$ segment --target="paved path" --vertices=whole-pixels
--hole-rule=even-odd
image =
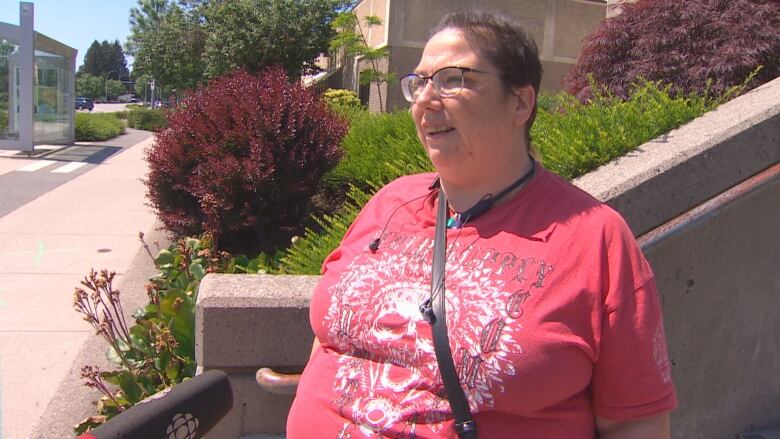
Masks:
[[[33,429],[55,396],[62,382],[81,380],[73,375],[74,361],[85,344],[94,341],[92,328],[72,309],[73,289],[91,268],[106,268],[117,272],[120,286],[127,279],[130,268],[138,262],[138,232],[151,233],[155,225],[154,215],[145,204],[145,188],[140,179],[147,173],[142,151],[154,140],[141,132],[130,129],[128,134],[104,145],[122,148],[81,175],[33,199],[0,218],[0,438],[5,439],[25,439],[33,437],[64,437],[33,434]],[[123,146],[130,139],[133,146]]]

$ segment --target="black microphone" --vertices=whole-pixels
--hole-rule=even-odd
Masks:
[[[201,437],[210,430],[229,412],[233,405],[232,389],[227,376],[223,371],[212,370],[196,376],[169,389],[144,400],[114,417],[104,424],[77,437],[77,439],[128,439],[183,438],[192,439]]]
[[[406,205],[422,198],[426,198],[430,196],[434,191],[434,190],[439,188],[439,177],[437,176],[433,183],[429,187],[429,192],[424,195],[415,198],[405,202],[398,206],[391,214],[385,224],[379,236],[370,242],[368,246],[369,250],[374,253],[378,250],[381,240],[383,237],[392,218],[398,210]]]

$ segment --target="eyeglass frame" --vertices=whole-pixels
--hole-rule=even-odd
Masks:
[[[465,73],[469,72],[494,75],[503,76],[501,73],[493,72],[488,72],[468,67],[454,66],[446,66],[437,70],[430,75],[426,76],[416,73],[410,73],[400,78],[399,81],[405,100],[410,103],[414,103],[417,99],[413,97],[408,88],[404,86],[404,81],[414,77],[424,80],[421,90],[423,90],[427,84],[429,80],[432,81],[434,89],[439,96],[444,97],[453,97],[460,94],[464,87],[463,85]],[[461,83],[457,93],[451,94],[442,94],[440,89],[441,85],[437,85],[437,81],[434,79],[437,74],[446,69],[456,69],[460,71],[461,75]],[[407,96],[408,91],[410,95]]]

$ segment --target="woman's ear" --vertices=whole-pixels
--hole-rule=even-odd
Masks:
[[[519,127],[524,127],[530,118],[536,101],[536,93],[531,85],[527,85],[525,86],[513,88],[513,93],[517,99],[516,101],[515,114],[515,124]]]

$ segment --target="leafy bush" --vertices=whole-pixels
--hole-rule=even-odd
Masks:
[[[75,137],[77,141],[104,141],[115,137],[125,132],[124,123],[111,113],[83,113],[79,112],[75,114]]]
[[[632,87],[629,100],[622,100],[596,88],[594,100],[588,105],[565,93],[540,96],[538,114],[531,133],[535,144],[542,154],[544,167],[568,179],[576,178],[660,135],[682,125],[718,105],[722,100],[740,93],[745,86],[732,88],[718,99],[694,95],[687,97],[670,97],[671,86],[645,81]],[[279,257],[279,272],[293,274],[319,274],[321,265],[327,255],[336,247],[361,208],[378,187],[402,175],[428,171],[432,169],[427,157],[417,141],[413,122],[395,123],[409,117],[407,111],[393,114],[367,116],[365,120],[354,121],[345,142],[351,138],[360,154],[355,154],[347,147],[347,158],[336,168],[345,170],[339,177],[347,181],[354,181],[359,177],[365,179],[361,187],[351,186],[347,201],[336,213],[315,219],[321,230],[309,230]],[[399,138],[417,147],[403,154],[394,151],[386,152],[388,146],[397,144]],[[362,160],[363,155],[372,158],[361,165],[371,170],[365,173],[360,166],[350,165],[349,160]],[[385,138],[374,138],[375,133],[387,133]]]
[[[111,113],[118,119],[122,120],[126,120],[128,119],[129,111],[127,110],[123,111],[119,111]]]
[[[691,93],[719,95],[730,87],[740,84],[759,65],[765,66],[749,89],[780,76],[780,9],[776,0],[712,0],[690,1],[668,0],[641,0],[621,5],[623,12],[618,16],[605,20],[586,38],[578,62],[565,79],[565,89],[583,100],[591,95],[587,75],[592,74],[596,82],[605,85],[614,95],[628,97],[630,85],[640,78],[672,84],[671,92],[687,95]]]
[[[417,163],[419,157],[426,158],[425,153],[419,142],[413,120],[408,110],[399,112],[374,114],[366,112],[351,112],[351,122],[349,131],[341,144],[345,152],[345,158],[326,177],[328,184],[332,187],[350,184],[366,189],[370,188],[369,182],[382,184],[408,172],[399,173],[385,164],[390,160],[400,166],[406,162]],[[426,170],[432,170],[429,164]]]
[[[270,69],[257,77],[241,70],[213,81],[206,87],[197,90],[169,115],[169,127],[158,135],[156,143],[146,154],[151,170],[146,181],[149,199],[167,229],[179,236],[192,236],[207,231],[213,234],[223,249],[270,249],[281,243],[286,243],[305,217],[310,199],[317,190],[323,175],[335,165],[342,153],[338,145],[347,130],[345,122],[330,111],[314,92],[296,83],[290,84],[282,69]]]
[[[561,94],[548,109],[540,110],[532,132],[535,143],[543,156],[545,167],[565,178],[573,179],[596,168],[650,140],[679,126],[703,114],[711,108],[714,101],[694,95],[690,97],[671,97],[671,85],[662,86],[658,83],[644,81],[633,86],[627,101],[609,95],[603,90],[597,90],[590,103],[586,105],[570,95]]]
[[[0,139],[4,133],[5,135],[5,132],[8,126],[8,112],[4,110],[0,110]],[[0,107],[4,105],[7,106],[7,103],[0,102]]]
[[[140,107],[136,108],[132,108],[127,115],[128,125],[129,127],[149,131],[159,131],[167,127],[167,122],[165,112],[163,109],[154,109]]]
[[[363,109],[360,99],[354,91],[342,89],[328,89],[323,93],[322,98],[325,103],[335,110],[340,111],[346,111]]]
[[[150,303],[134,313],[135,324],[129,327],[124,318],[120,291],[112,286],[115,273],[102,270],[98,273],[93,271],[81,281],[82,288],[75,288],[74,307],[109,345],[108,358],[120,369],[106,372],[92,366],[83,366],[81,376],[86,380],[85,385],[94,388],[103,394],[98,404],[98,415],[87,418],[74,428],[77,435],[97,426],[145,398],[194,376],[196,367],[194,354],[195,324],[195,306],[199,283],[207,272],[234,273],[256,273],[262,270],[262,258],[250,260],[244,256],[233,257],[224,253],[215,253],[211,236],[181,239],[154,257],[140,234],[141,240],[159,272],[146,287]],[[108,385],[118,386],[116,391]]]

